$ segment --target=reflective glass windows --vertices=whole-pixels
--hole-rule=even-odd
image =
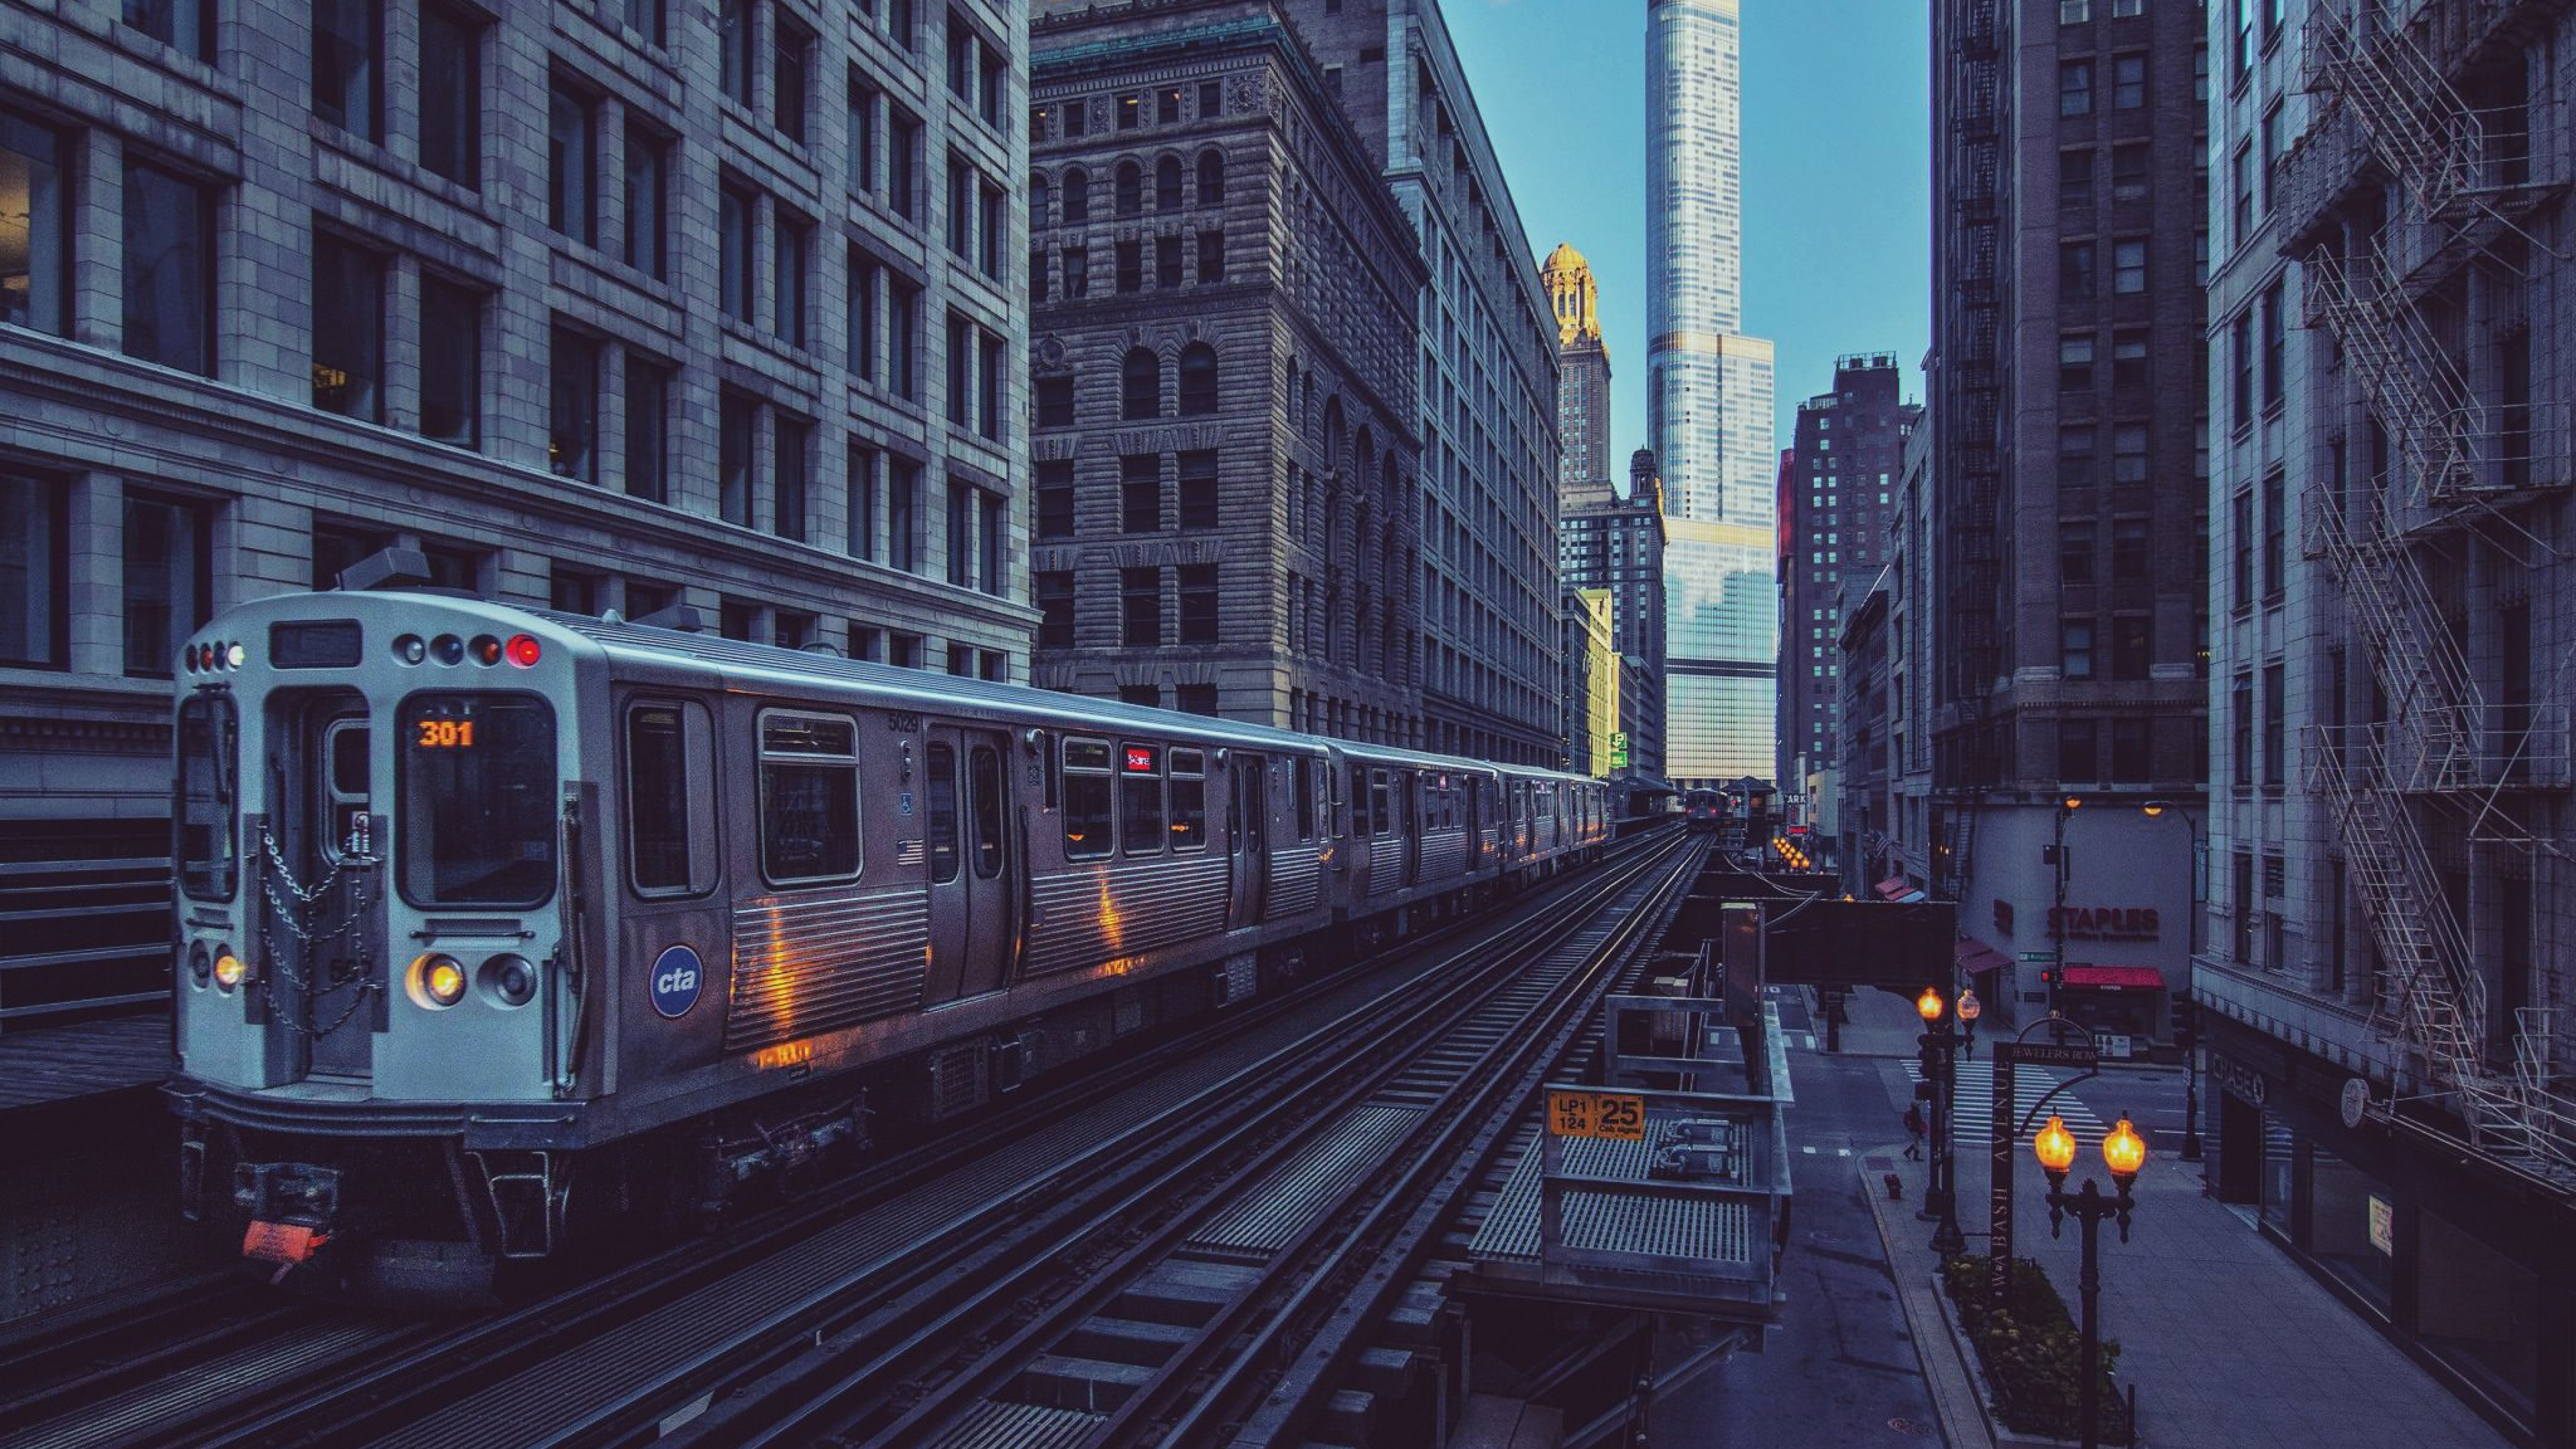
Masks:
[[[64,330],[67,223],[63,146],[58,133],[14,112],[0,111],[0,323],[59,333]]]
[[[425,272],[421,280],[418,326],[421,340],[421,433],[430,439],[471,447],[479,441],[480,327],[483,294],[465,286]]]
[[[212,373],[213,209],[211,193],[196,182],[157,166],[129,160],[124,172],[123,261],[123,349],[128,356],[199,374]]]
[[[385,257],[317,227],[313,243],[312,401],[315,408],[369,421],[382,421]]]

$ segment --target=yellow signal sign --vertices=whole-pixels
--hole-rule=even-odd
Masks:
[[[1642,1097],[1618,1093],[1553,1090],[1549,1094],[1549,1131],[1556,1136],[1604,1138],[1631,1141],[1644,1140],[1645,1104]]]

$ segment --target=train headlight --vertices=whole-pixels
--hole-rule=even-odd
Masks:
[[[247,647],[238,642],[225,645],[224,662],[227,669],[236,669],[244,667],[247,661]]]
[[[188,969],[194,985],[202,989],[207,985],[211,977],[211,953],[202,941],[193,945],[189,953]]]
[[[410,974],[411,993],[418,1004],[435,1009],[443,1009],[456,1005],[464,996],[468,981],[466,970],[452,957],[439,953],[431,953],[418,958],[413,964]]]
[[[534,967],[524,958],[515,954],[504,954],[490,958],[481,965],[479,976],[482,987],[497,1003],[509,1007],[523,1006],[533,999],[536,989],[536,973]]]
[[[227,947],[217,947],[210,968],[213,980],[221,990],[229,992],[240,986],[248,977],[247,964]]]

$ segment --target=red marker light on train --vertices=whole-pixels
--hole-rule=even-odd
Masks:
[[[532,636],[524,634],[511,636],[506,647],[507,658],[513,665],[523,668],[532,667],[539,662],[542,654],[540,642]]]
[[[497,637],[489,635],[478,635],[472,639],[468,647],[471,655],[478,664],[488,667],[499,664],[503,657],[503,644]]]

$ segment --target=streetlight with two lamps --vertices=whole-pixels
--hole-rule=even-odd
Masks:
[[[1951,1026],[1950,1008],[1938,988],[1927,986],[1914,1004],[1928,1029],[1918,1037],[1922,1078],[1932,1105],[1932,1154],[1925,1197],[1925,1213],[1938,1218],[1930,1249],[1944,1260],[1965,1250],[1966,1242],[1956,1219],[1955,1182],[1955,1056],[1963,1038]],[[1963,995],[1961,1019],[1972,1020],[1976,1007],[1972,993]]]
[[[2098,1449],[2099,1384],[2103,1376],[2099,1363],[2098,1302],[2099,1291],[2098,1228],[2104,1219],[2116,1219],[2122,1242],[2127,1241],[2134,1200],[2130,1192],[2147,1156],[2147,1146],[2124,1114],[2102,1144],[2102,1153],[2117,1195],[2104,1196],[2089,1175],[2078,1193],[2067,1193],[2063,1186],[2077,1155],[2077,1143],[2059,1116],[2053,1114],[2036,1135],[2032,1145],[2050,1182],[2049,1203],[2053,1236],[2060,1234],[2064,1217],[2070,1213],[2079,1220],[2081,1245],[2080,1296],[2079,1435],[2084,1449]]]

